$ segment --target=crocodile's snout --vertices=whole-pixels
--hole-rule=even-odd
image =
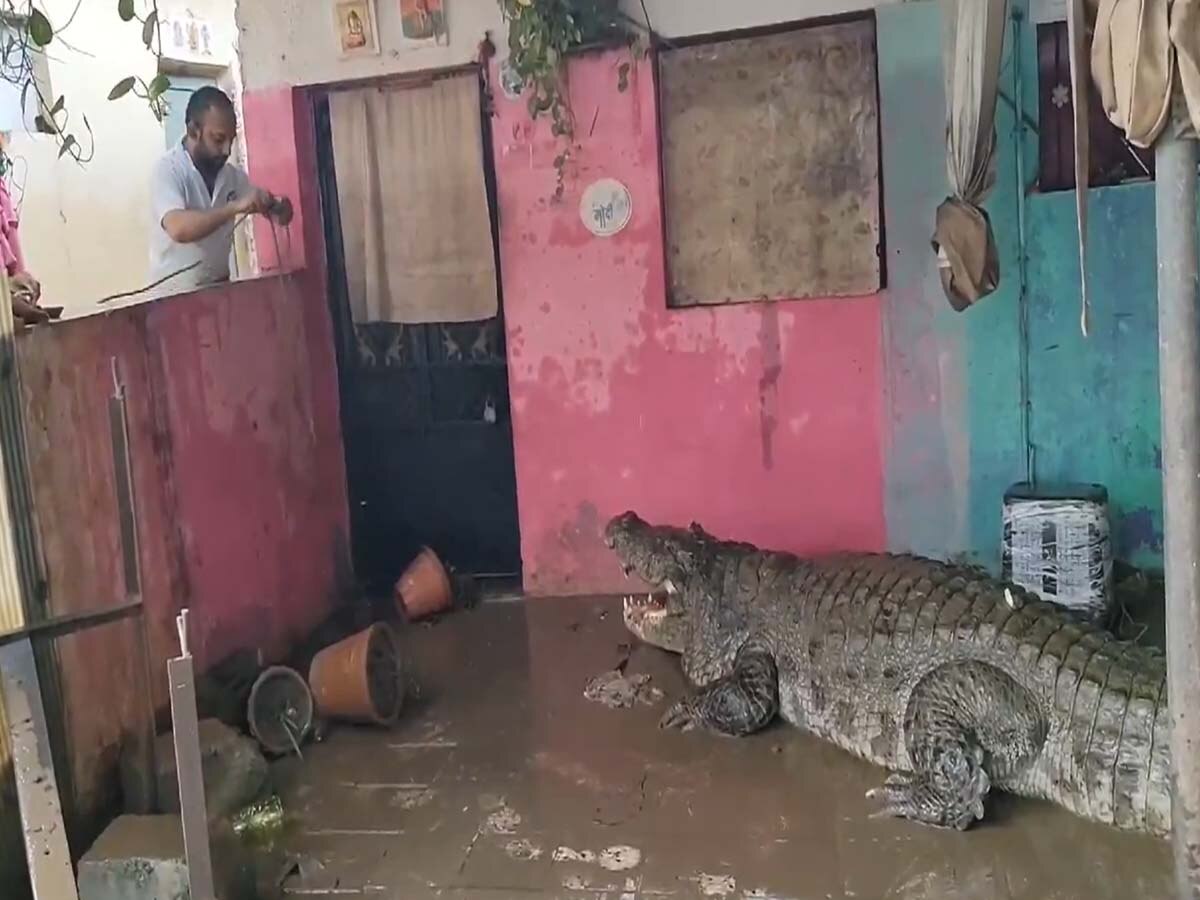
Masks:
[[[632,511],[626,511],[612,518],[607,525],[604,531],[603,540],[607,548],[611,550],[617,549],[620,536],[628,536],[630,531],[640,520]]]

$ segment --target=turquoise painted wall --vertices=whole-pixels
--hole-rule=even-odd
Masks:
[[[1136,565],[1162,569],[1162,515],[1154,199],[1151,185],[1135,185],[1091,191],[1089,206],[1089,295],[1092,313],[1088,339],[1080,335],[1078,269],[1075,245],[1074,202],[1071,193],[1032,197],[1028,261],[1030,281],[1032,430],[1037,477],[1048,480],[1076,479],[1103,483],[1109,488],[1115,555]]]
[[[1002,288],[967,313],[954,314],[942,296],[929,243],[934,211],[947,191],[944,161],[944,99],[941,69],[939,4],[926,1],[878,9],[885,203],[889,283],[885,318],[888,383],[887,509],[890,547],[999,566],[1002,495],[1009,485],[1026,477],[1026,452],[1021,426],[1021,351],[1016,141],[1023,140],[1026,183],[1037,184],[1037,138],[1031,131],[1016,136],[1012,109],[1001,103],[997,120],[997,184],[987,203],[1001,255]],[[1027,195],[1026,248],[1029,317],[1030,433],[1036,474],[1041,482],[1095,481],[1110,489],[1116,557],[1150,568],[1161,568],[1162,505],[1160,476],[1153,187],[1138,185],[1089,192],[1091,336],[1085,340],[1079,332],[1079,285],[1073,193]],[[1025,22],[1020,43],[1025,110],[1037,119],[1036,32]],[[1002,77],[1005,94],[1016,94],[1011,39]]]
[[[947,192],[944,160],[944,90],[941,60],[929,36],[940,33],[940,9],[936,1],[885,6],[877,11],[887,282],[883,312],[886,385],[885,509],[891,549],[944,557],[970,552],[968,390],[963,347],[968,318],[952,313],[943,297],[930,245],[934,211]]]

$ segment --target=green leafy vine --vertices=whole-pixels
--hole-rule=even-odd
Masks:
[[[165,96],[171,85],[169,77],[160,73],[148,83],[143,78],[132,76],[124,78],[113,87],[109,94],[108,100],[116,100],[132,92],[136,96],[147,101],[157,120],[162,121],[168,112]],[[135,0],[118,0],[118,15],[123,22],[139,21],[142,27],[142,41],[146,48],[157,56],[161,55],[161,26],[156,0],[151,0],[149,12],[144,16],[137,15]]]
[[[80,0],[65,22],[56,27],[40,6],[45,0],[0,0],[0,80],[21,88],[21,105],[24,110],[31,98],[36,104],[35,129],[54,138],[58,141],[60,157],[68,156],[81,164],[88,162],[93,156],[92,130],[86,116],[82,116],[88,147],[79,139],[73,127],[65,96],[45,96],[36,72],[35,59],[47,53],[69,27],[83,2],[98,2],[98,0]],[[116,12],[123,22],[140,22],[142,43],[157,59],[161,54],[161,38],[157,0],[140,0],[145,14],[138,14],[138,0],[116,0]],[[145,100],[158,120],[162,121],[167,112],[166,93],[171,84],[167,76],[160,74],[149,82],[137,77],[125,78],[111,90],[109,97],[114,100],[130,92]]]
[[[638,24],[619,10],[617,0],[498,0],[508,27],[509,56],[507,64],[525,92],[529,114],[534,120],[544,115],[550,118],[552,134],[567,144],[554,160],[557,181],[554,199],[561,200],[565,189],[565,170],[572,157],[576,120],[570,104],[565,59],[571,51],[593,46],[612,46],[635,43]],[[622,78],[628,73],[625,66]]]

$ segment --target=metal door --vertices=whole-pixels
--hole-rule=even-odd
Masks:
[[[499,315],[485,321],[462,324],[401,325],[388,323],[356,325],[350,321],[327,96],[314,103],[328,259],[330,295],[338,341],[343,431],[351,505],[355,566],[361,583],[377,591],[388,590],[422,545],[429,545],[455,570],[480,576],[519,575],[520,559],[515,473],[502,302]],[[497,225],[487,116],[479,161],[485,168],[494,237]]]

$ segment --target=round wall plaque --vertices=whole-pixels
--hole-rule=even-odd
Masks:
[[[604,178],[591,183],[583,192],[580,205],[580,215],[583,222],[590,232],[599,237],[608,237],[617,234],[627,226],[632,216],[632,199],[629,189],[621,182],[611,178]]]

